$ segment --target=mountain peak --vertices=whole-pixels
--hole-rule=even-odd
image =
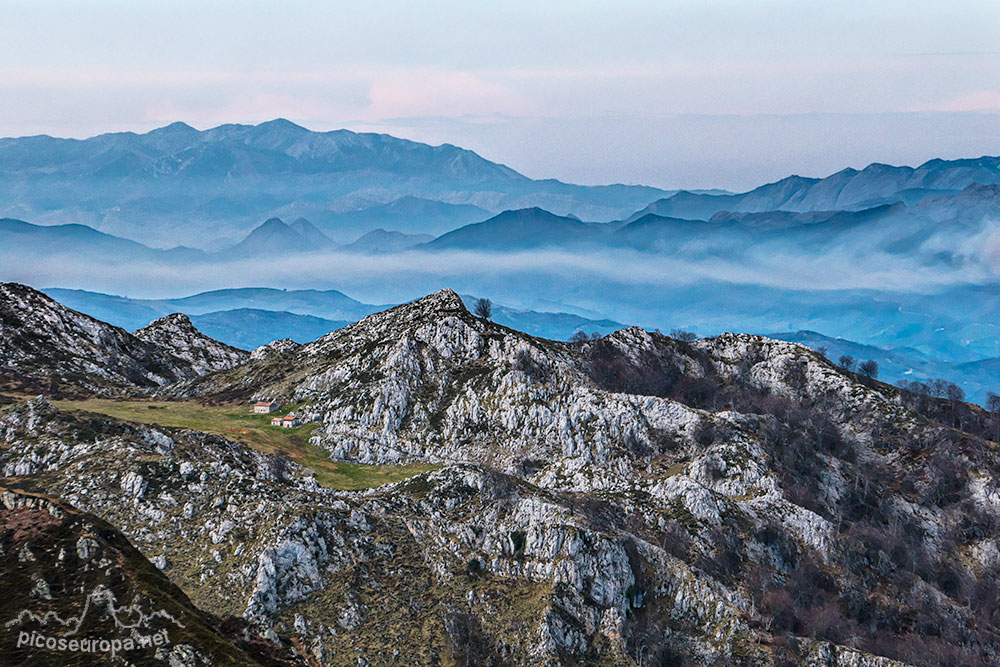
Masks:
[[[294,132],[310,132],[309,129],[283,118],[279,118],[260,123],[256,127],[258,130]]]
[[[286,229],[290,227],[279,217],[273,217],[268,219],[263,223],[257,227],[255,231],[261,230],[282,229]]]
[[[153,135],[176,134],[185,134],[198,133],[199,131],[195,128],[182,121],[177,121],[153,130],[147,134]]]
[[[485,221],[466,225],[442,235],[427,244],[430,249],[496,250],[501,249],[516,249],[557,245],[561,243],[586,241],[600,232],[577,219],[558,215],[537,207],[504,211]]]
[[[306,242],[302,235],[279,218],[273,216],[254,229],[241,241],[226,252],[244,256],[270,254],[283,254],[295,250],[300,250],[306,246]]]
[[[399,308],[417,308],[425,311],[448,312],[454,311],[467,312],[463,302],[458,294],[453,290],[448,287],[418,299],[402,306]]]
[[[336,245],[330,238],[304,217],[300,217],[286,226],[301,236],[305,243],[305,247],[316,249],[330,247]]]
[[[248,357],[248,353],[210,338],[197,329],[186,314],[175,313],[157,319],[133,334],[136,338],[168,351],[175,357],[189,363],[200,374],[231,368],[245,361]]]
[[[136,336],[140,332],[162,327],[189,327],[193,329],[194,326],[187,315],[183,313],[174,313],[159,318],[151,322],[150,324],[136,332]]]

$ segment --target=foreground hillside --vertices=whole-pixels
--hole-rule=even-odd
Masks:
[[[995,609],[1000,564],[996,443],[984,438],[998,425],[976,406],[912,396],[845,372],[806,347],[734,333],[688,343],[633,328],[584,342],[562,343],[532,337],[470,315],[457,295],[447,290],[364,319],[304,346],[285,343],[258,350],[242,365],[157,388],[158,396],[225,404],[267,397],[283,400],[315,425],[311,442],[334,458],[361,464],[420,463],[440,468],[359,494],[325,489],[309,469],[218,436],[57,409],[43,398],[14,401],[0,420],[0,462],[6,475],[15,475],[113,524],[200,607],[215,614],[241,616],[261,632],[292,636],[302,655],[323,664],[517,664],[988,665],[1000,660],[1000,630]]]
[[[17,635],[16,646],[6,646],[3,664],[127,665],[131,664],[194,665],[280,665],[307,664],[279,641],[268,641],[248,634],[245,620],[216,618],[195,608],[184,594],[134,548],[119,531],[102,520],[47,496],[4,484],[0,488],[0,563],[3,569],[5,629]]]

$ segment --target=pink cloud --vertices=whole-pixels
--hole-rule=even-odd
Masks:
[[[406,117],[451,117],[502,114],[522,114],[530,112],[532,105],[527,98],[509,88],[483,79],[469,72],[432,70],[389,71],[374,78],[370,91],[370,105],[364,114],[365,120],[373,121],[384,119]]]
[[[950,100],[943,105],[936,110],[956,112],[989,111],[1000,111],[1000,91],[980,90],[965,93]]]

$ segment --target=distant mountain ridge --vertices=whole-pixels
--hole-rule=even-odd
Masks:
[[[331,320],[315,316],[259,309],[240,308],[229,310],[211,312],[194,316],[190,319],[198,329],[213,338],[244,349],[254,349],[277,340],[290,339],[301,344],[308,343],[349,324],[348,320]]]
[[[465,226],[442,235],[427,244],[427,249],[472,249],[481,250],[498,249],[509,250],[560,245],[569,245],[594,238],[600,234],[596,228],[575,218],[557,215],[538,208],[531,208],[504,212],[486,221]]]
[[[186,313],[198,330],[219,341],[244,349],[251,349],[275,340],[289,338],[299,343],[306,343],[387,307],[359,302],[335,290],[282,290],[263,288],[219,290],[177,299],[153,300],[136,299],[84,291],[53,288],[44,292],[75,309],[124,328],[137,329],[168,313]],[[541,312],[495,304],[493,319],[500,324],[540,337],[565,340],[578,331],[608,333],[624,327],[621,323],[605,318],[595,319],[562,312]],[[476,297],[464,296],[465,301],[471,304]]]
[[[93,313],[95,317],[129,328],[139,328],[153,319],[170,313],[181,312],[193,318],[215,312],[242,309],[278,311],[337,320],[357,320],[384,307],[362,303],[336,290],[286,290],[270,288],[242,288],[214,290],[180,298],[168,299],[137,299],[80,290],[52,288],[43,290],[49,295],[70,307]]]
[[[0,139],[0,201],[10,202],[0,208],[0,215],[44,223],[77,222],[148,244],[167,245],[181,233],[203,229],[209,224],[221,234],[245,234],[256,221],[280,215],[315,220],[331,234],[338,213],[389,202],[414,208],[409,197],[493,211],[536,205],[590,219],[615,219],[667,193],[661,189],[642,186],[580,186],[552,180],[534,180],[467,150],[448,144],[432,146],[387,135],[346,131],[314,132],[283,119],[253,125],[223,125],[202,131],[178,122],[141,135],[129,132],[105,134],[81,140],[41,136]],[[381,222],[367,229],[351,228],[354,238],[375,227],[388,227]],[[442,229],[397,229],[401,231],[441,233]],[[470,214],[476,209],[464,208],[451,213]]]
[[[631,221],[650,213],[663,216],[705,220],[722,211],[757,212],[780,210],[803,212],[869,208],[899,201],[910,204],[929,196],[956,193],[973,184],[988,185],[1000,183],[1000,157],[984,156],[979,158],[952,160],[933,159],[915,168],[874,163],[859,171],[848,168],[823,178],[788,177],[741,194],[711,195],[681,192],[653,202],[627,219]]]
[[[266,255],[278,255],[335,249],[336,244],[307,220],[301,217],[289,225],[277,217],[269,219],[253,230],[241,241],[232,247],[217,253],[225,257],[242,257]]]
[[[319,212],[313,219],[327,233],[332,235],[341,242],[355,241],[363,234],[377,229],[408,234],[428,234],[436,236],[470,223],[486,220],[494,215],[490,210],[467,204],[453,204],[408,195],[390,202],[347,212]]]
[[[342,247],[345,251],[375,254],[398,252],[416,247],[432,241],[434,237],[428,234],[409,234],[397,231],[389,231],[379,228],[365,234],[352,243]]]

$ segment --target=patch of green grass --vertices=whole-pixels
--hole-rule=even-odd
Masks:
[[[268,454],[282,454],[294,461],[315,471],[318,483],[328,488],[343,490],[366,489],[402,480],[436,468],[431,464],[415,463],[400,465],[363,465],[331,461],[327,451],[307,441],[319,424],[311,423],[290,429],[272,426],[270,422],[274,416],[286,414],[294,408],[268,415],[253,414],[248,404],[206,405],[193,401],[163,401],[88,399],[52,401],[60,409],[97,413],[133,422],[195,430],[222,436]]]

